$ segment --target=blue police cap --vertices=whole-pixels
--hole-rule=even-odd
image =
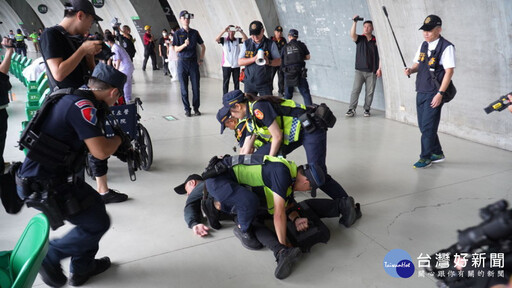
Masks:
[[[239,103],[245,101],[245,97],[244,93],[240,90],[233,90],[223,95],[223,103],[224,107],[232,107],[234,104]]]
[[[92,77],[102,81],[118,89],[123,96],[124,94],[123,88],[127,79],[126,75],[121,72],[113,67],[114,66],[107,65],[101,62],[99,62],[96,66],[91,76]]]
[[[321,186],[325,183],[325,175],[322,168],[318,164],[314,163],[310,164],[308,164],[304,165],[304,173],[311,185],[311,195],[312,197],[316,197],[316,189]]]
[[[299,34],[298,30],[294,29],[290,29],[288,35],[294,37],[298,37]]]
[[[225,128],[225,122],[230,116],[230,108],[228,107],[224,107],[220,108],[216,116],[218,121],[220,122],[221,126],[220,134],[223,134],[223,132]]]

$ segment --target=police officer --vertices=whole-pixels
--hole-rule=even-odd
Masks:
[[[296,227],[300,232],[308,228],[307,219],[297,220],[298,216],[295,212],[287,216],[286,209],[288,203],[293,201],[293,191],[308,191],[313,190],[322,185],[325,177],[320,167],[316,164],[297,167],[294,163],[285,159],[264,155],[241,156],[225,157],[220,161],[227,167],[228,171],[222,174],[206,179],[206,189],[221,205],[221,209],[225,211],[232,211],[237,214],[238,224],[234,229],[235,236],[241,240],[243,246],[254,251],[261,248],[261,243],[273,251],[278,263],[274,276],[279,279],[286,278],[291,272],[291,265],[301,254],[299,248],[287,248],[286,232],[286,223],[288,218],[296,223]],[[260,203],[265,203],[268,214],[272,215],[275,229],[275,234],[269,232],[260,219],[256,219],[256,210],[259,205],[258,198],[263,199]],[[357,216],[354,206],[354,200],[351,196],[338,200],[344,218],[354,221]],[[263,194],[255,198],[243,185],[262,190]],[[252,232],[256,235],[256,239],[252,236]]]
[[[71,0],[65,7],[64,19],[58,25],[45,29],[41,37],[41,52],[49,69],[48,75],[50,80],[50,86],[52,90],[59,88],[78,88],[85,84],[85,79],[94,68],[95,65],[94,56],[102,51],[102,41],[98,40],[88,40],[81,43],[74,41],[75,37],[68,36],[80,36],[88,33],[92,25],[96,21],[102,21],[102,18],[96,15],[94,8],[91,2],[86,0]],[[120,193],[108,187],[107,180],[107,160],[92,159],[89,162],[96,178],[98,191],[102,196],[106,203],[121,202],[128,198],[127,194]]]
[[[21,54],[26,57],[27,51],[27,46],[24,39],[28,38],[24,35],[22,33],[21,29],[17,29],[17,34],[15,35],[16,47],[16,53],[21,55]]]
[[[286,38],[282,37],[283,31],[283,30],[282,26],[277,26],[274,31],[274,36],[271,37],[271,40],[275,42],[277,46],[278,50],[280,54],[281,55],[283,47],[287,44]],[[272,67],[272,83],[274,82],[274,78],[277,72],[278,76],[278,95],[281,97],[285,96],[284,95],[284,76],[281,67]]]
[[[232,149],[236,152],[236,146],[239,146],[241,148],[243,147],[245,140],[249,134],[247,126],[247,122],[246,119],[239,119],[231,117],[231,114],[228,107],[222,107],[217,114],[217,119],[221,125],[221,130],[220,132],[222,135],[226,127],[230,129],[235,131],[235,136],[237,145]],[[265,139],[261,138],[262,137],[257,137],[253,145],[253,149],[251,149],[251,155],[254,151],[253,150],[258,148],[262,146],[266,143]]]
[[[61,146],[69,147],[69,153],[62,149],[55,149],[42,155],[30,151],[17,174],[18,193],[21,199],[33,198],[38,193],[49,193],[48,198],[57,203],[52,208],[61,213],[64,219],[76,226],[61,238],[50,241],[49,250],[42,263],[40,273],[44,282],[51,287],[60,287],[66,284],[67,278],[62,272],[60,261],[71,256],[69,285],[79,286],[85,283],[90,277],[103,272],[110,267],[110,258],[95,259],[99,241],[110,226],[110,219],[105,209],[105,205],[96,190],[76,176],[77,171],[83,169],[86,148],[96,158],[105,159],[118,150],[118,146],[127,147],[128,143],[123,143],[119,136],[108,138],[104,137],[98,118],[98,107],[105,104],[111,107],[122,94],[126,76],[111,66],[99,63],[94,70],[87,86],[82,86],[80,92],[64,96],[51,106],[46,118],[38,120],[40,134],[51,138]],[[46,160],[45,156],[58,159],[74,159],[73,164],[65,165]],[[44,161],[38,157],[43,157]]]
[[[282,60],[281,67],[285,76],[285,99],[292,99],[294,87],[297,86],[304,100],[304,105],[313,105],[306,76],[305,60],[310,60],[310,54],[306,45],[302,42],[297,40],[298,36],[298,31],[295,29],[290,29],[288,35],[289,43],[282,49],[281,56]]]
[[[238,61],[240,66],[245,66],[244,90],[246,93],[250,93],[262,95],[272,95],[272,67],[279,67],[281,63],[280,55],[276,44],[264,35],[264,30],[262,22],[255,20],[249,25],[250,39],[247,39],[241,47]],[[264,65],[259,65],[255,62],[258,60],[258,52],[260,49],[263,51],[265,60]]]
[[[205,51],[206,47],[202,38],[198,31],[189,27],[190,21],[194,15],[183,9],[180,13],[180,21],[183,27],[175,32],[172,43],[173,47],[178,54],[178,76],[180,83],[181,94],[186,116],[191,118],[191,108],[189,103],[188,88],[189,76],[192,86],[194,115],[198,116],[202,115],[199,110],[200,102],[200,78],[199,67],[204,61]],[[196,49],[198,44],[201,48],[201,52],[198,59]]]
[[[274,156],[280,155],[285,156],[300,146],[304,146],[308,162],[317,164],[322,168],[323,172],[326,176],[326,181],[320,188],[329,195],[332,199],[348,197],[346,192],[341,185],[328,174],[326,165],[327,137],[327,132],[325,128],[319,127],[312,132],[306,133],[302,128],[302,124],[297,118],[305,112],[305,106],[297,104],[292,100],[285,100],[272,96],[256,97],[250,94],[245,94],[238,90],[234,90],[224,95],[223,100],[224,107],[229,107],[232,116],[239,119],[247,118],[249,131],[253,134],[246,139],[241,154],[248,154],[257,135],[267,140],[267,143],[258,149],[255,153]],[[347,220],[344,225],[348,227],[354,223]],[[315,190],[311,195],[316,196]]]

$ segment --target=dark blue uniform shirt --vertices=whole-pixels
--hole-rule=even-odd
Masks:
[[[278,162],[272,162],[268,161],[263,165],[262,172],[262,177],[266,187],[270,188],[272,191],[280,196],[284,199],[287,200],[286,192],[291,185],[293,185],[293,180],[291,176],[290,171],[286,165],[282,163]]]
[[[200,45],[204,43],[204,42],[197,30],[190,28],[188,32],[182,28],[175,32],[172,43],[172,46],[179,46],[183,45],[186,39],[189,38],[189,45],[177,54],[180,59],[192,59],[197,58],[197,54],[196,49],[198,44]]]
[[[267,101],[257,101],[253,106],[253,115],[259,125],[259,127],[262,123],[264,127],[268,127],[272,124],[275,119],[275,118],[279,116],[277,112],[273,106],[273,104]]]
[[[80,151],[84,144],[83,140],[104,135],[96,114],[97,110],[89,99],[74,95],[65,95],[51,108],[41,127],[41,131],[55,139],[70,146],[73,151]],[[44,178],[66,176],[66,171],[56,171],[30,159],[26,158],[20,170],[20,175],[22,178],[31,177]]]

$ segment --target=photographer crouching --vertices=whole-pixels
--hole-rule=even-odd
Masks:
[[[61,238],[50,241],[49,250],[42,263],[40,273],[44,282],[51,287],[61,287],[66,284],[67,278],[62,271],[60,260],[71,256],[69,285],[80,286],[93,276],[102,273],[110,267],[111,263],[108,257],[94,259],[99,247],[99,242],[110,226],[110,220],[101,197],[96,191],[76,174],[83,169],[87,150],[98,159],[105,159],[116,152],[121,153],[130,146],[129,140],[118,135],[108,139],[103,135],[101,115],[122,96],[126,76],[111,66],[99,63],[94,70],[87,86],[82,86],[79,90],[69,89],[62,89],[52,93],[35,116],[29,123],[20,140],[20,145],[28,149],[27,157],[16,174],[16,181],[19,197],[24,200],[28,207],[33,207],[45,213],[49,219],[53,230],[64,224],[64,219],[76,226]]]

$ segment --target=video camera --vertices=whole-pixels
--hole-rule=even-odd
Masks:
[[[186,19],[194,19],[194,14],[190,13],[184,13],[182,17]]]
[[[99,60],[107,60],[115,54],[111,50],[103,41],[102,43],[102,48],[101,52],[95,55],[95,58]],[[102,41],[105,39],[100,34],[96,34],[96,35],[86,38],[85,41],[94,40],[98,40]]]
[[[474,269],[469,262],[463,270],[459,270],[453,265],[447,268],[441,268],[431,264],[426,270],[433,273],[434,277],[439,280],[438,287],[448,287],[452,288],[465,287],[488,287],[497,284],[507,283],[512,271],[512,209],[507,210],[508,204],[507,200],[501,200],[497,202],[480,209],[480,216],[483,222],[476,226],[470,227],[458,232],[458,242],[446,249],[440,250],[435,254],[448,254],[450,259],[450,263],[454,263],[455,255],[461,255],[465,253],[468,255],[483,253],[487,254],[492,253],[503,253],[504,257],[503,269],[505,274],[503,278],[491,277],[473,277],[463,276],[469,274],[468,270]],[[486,257],[484,265],[480,267],[485,270],[487,276],[489,271],[494,272],[489,257]],[[446,271],[449,276],[450,272],[455,277],[439,277],[441,269]],[[464,271],[461,277],[460,271]]]
[[[483,109],[488,114],[495,111],[501,111],[507,108],[511,103],[509,100],[507,95],[512,94],[512,92],[511,92],[506,95],[500,96],[499,99],[493,102]]]
[[[358,16],[358,17],[353,18],[353,21],[357,22],[358,21],[362,21],[365,19],[363,18]]]
[[[13,42],[16,42],[12,39],[4,36],[3,39],[2,43],[1,45],[5,46],[7,48],[15,48],[15,43]]]

